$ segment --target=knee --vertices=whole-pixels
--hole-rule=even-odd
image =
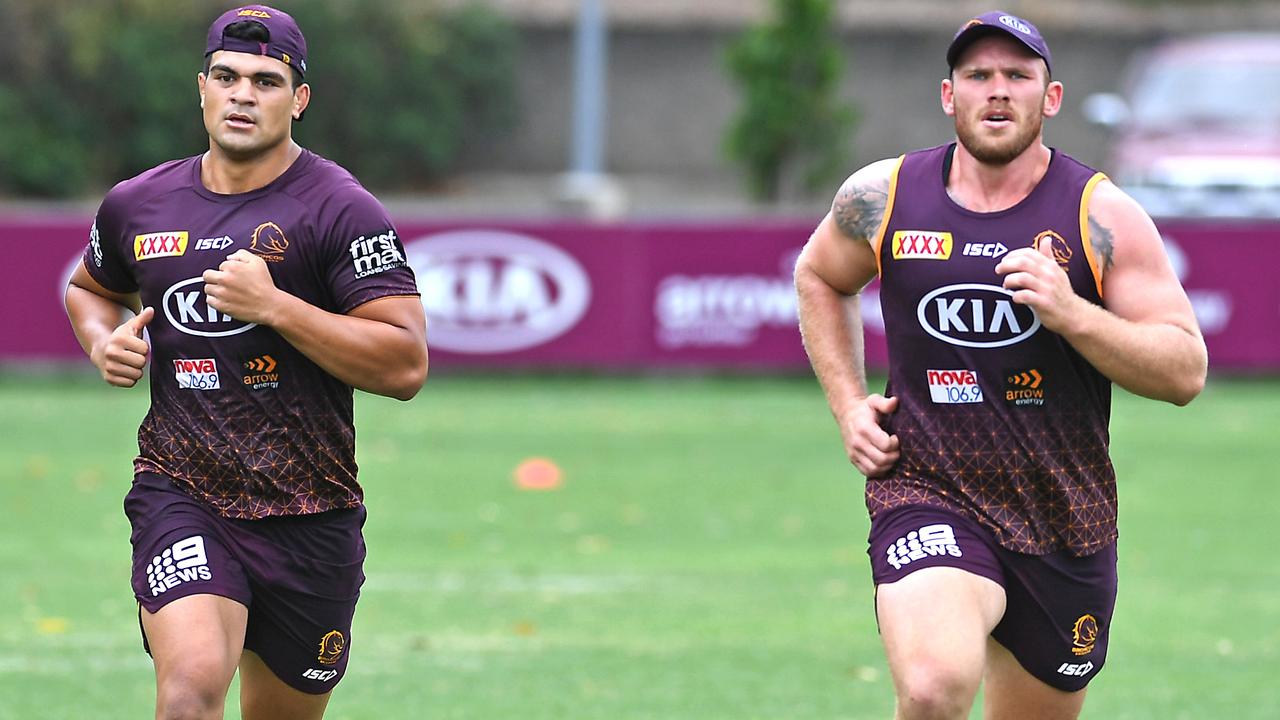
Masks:
[[[943,664],[919,663],[906,670],[897,680],[898,717],[904,720],[950,720],[956,718],[967,718],[980,682],[980,675]]]
[[[224,711],[226,688],[215,688],[211,683],[188,676],[169,678],[158,686],[156,716],[157,720],[222,720]]]

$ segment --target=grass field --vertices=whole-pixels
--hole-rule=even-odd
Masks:
[[[358,397],[359,455],[369,508],[367,584],[356,616],[350,670],[330,706],[329,719],[889,718],[893,698],[872,615],[861,479],[846,465],[819,390],[809,378],[437,378],[409,405],[369,396]],[[1280,718],[1280,473],[1274,465],[1280,425],[1280,381],[1218,380],[1189,408],[1179,409],[1117,393],[1113,425],[1114,456],[1121,482],[1121,592],[1107,668],[1093,685],[1084,718],[1256,720]],[[49,378],[0,374],[0,498],[5,520],[0,558],[0,719],[95,720],[150,718],[153,683],[149,660],[140,648],[128,575],[128,529],[121,507],[146,391],[119,391],[85,378]],[[530,455],[553,458],[566,473],[559,491],[529,492],[514,487],[511,470]]]

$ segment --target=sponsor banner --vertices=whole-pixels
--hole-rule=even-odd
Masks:
[[[523,222],[500,221],[430,222],[410,218],[396,220],[395,237],[403,246],[403,259],[389,232],[350,239],[346,252],[354,272],[371,276],[404,262],[417,272],[428,316],[433,368],[746,368],[809,371],[798,331],[791,277],[795,257],[819,219],[599,224],[575,221]],[[1280,285],[1271,281],[1269,269],[1280,265],[1280,221],[1256,224],[1161,221],[1159,225],[1174,268],[1186,287],[1204,331],[1214,369],[1280,369]],[[91,216],[49,216],[0,218],[0,249],[23,266],[0,287],[0,361],[60,359],[86,363],[61,306],[66,281],[90,240]],[[910,311],[935,338],[964,347],[999,347],[1020,341],[1039,319],[994,285],[943,287]],[[152,301],[162,319],[188,334],[217,340],[252,328],[208,308],[199,277],[167,287]],[[926,229],[918,237],[902,238],[902,253],[922,260],[960,254],[999,257],[1008,249],[978,240],[945,238]],[[882,369],[887,361],[877,284],[870,284],[862,299],[868,366]],[[258,253],[277,256],[298,250],[266,222],[258,234]],[[183,252],[211,251],[227,243],[217,230],[200,230]],[[184,246],[174,237],[144,244],[145,263]],[[241,377],[273,373],[245,367]],[[135,237],[129,237],[125,252],[133,255]]]

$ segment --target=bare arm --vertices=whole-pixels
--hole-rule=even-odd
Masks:
[[[347,384],[365,391],[406,400],[412,398],[424,384],[428,366],[424,310],[418,298],[410,296],[384,297],[361,305],[345,315],[328,312],[277,288],[264,261],[249,251],[240,250],[234,253],[215,270],[205,271],[204,276],[209,305],[238,319],[271,327],[292,345],[327,372]]]
[[[110,291],[97,282],[81,263],[72,274],[64,299],[66,310],[74,332],[82,348],[109,384],[120,387],[133,387],[142,376],[149,348],[142,338],[143,329],[155,314],[152,308],[140,309],[139,294],[121,294]],[[122,312],[127,308],[137,313],[136,317],[121,323]]]
[[[850,177],[840,189],[829,212],[811,236],[797,262],[795,276],[802,340],[842,435],[850,459],[868,478],[885,472],[897,459],[899,443],[879,426],[879,415],[895,410],[896,400],[867,393],[863,351],[863,336],[858,293],[877,273],[875,254],[871,244],[885,214],[890,176],[897,161],[887,160],[867,166]]]
[[[1047,249],[1011,251],[995,270],[1006,274],[1004,286],[1015,291],[1014,300],[1034,307],[1047,328],[1061,335],[1105,376],[1132,393],[1181,405],[1187,404],[1203,390],[1207,371],[1207,351],[1191,306],[1173,271],[1155,225],[1138,204],[1109,182],[1102,182],[1091,197],[1088,213],[1090,234],[1102,275],[1103,308],[1075,295]]]

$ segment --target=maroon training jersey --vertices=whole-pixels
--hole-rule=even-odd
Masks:
[[[157,310],[148,328],[151,344],[151,407],[139,430],[135,471],[161,473],[226,517],[245,518],[312,513],[360,505],[363,493],[356,479],[352,388],[327,373],[269,328],[236,320],[207,306],[202,273],[217,266],[232,252],[245,248],[265,259],[277,287],[325,310],[342,314],[376,298],[418,294],[400,241],[384,208],[344,168],[305,150],[285,173],[262,189],[226,196],[207,191],[200,179],[202,156],[167,163],[113,187],[100,206],[83,260],[89,272],[102,286],[120,293],[140,292],[142,304]]]
[[[875,240],[890,361],[887,395],[899,398],[899,409],[885,420],[886,430],[900,437],[901,458],[885,476],[867,481],[866,497],[870,515],[908,504],[939,506],[967,515],[991,530],[1002,546],[1022,553],[1043,554],[1064,548],[1077,555],[1091,554],[1116,540],[1116,488],[1109,452],[1110,383],[1060,336],[1044,328],[1033,309],[1014,302],[994,268],[1006,253],[1051,238],[1055,259],[1067,273],[1076,294],[1101,305],[1100,277],[1088,232],[1087,199],[1103,175],[1056,151],[1038,186],[1017,206],[994,213],[975,213],[956,204],[947,194],[945,180],[954,148],[953,144],[904,155],[894,173],[883,228]]]

